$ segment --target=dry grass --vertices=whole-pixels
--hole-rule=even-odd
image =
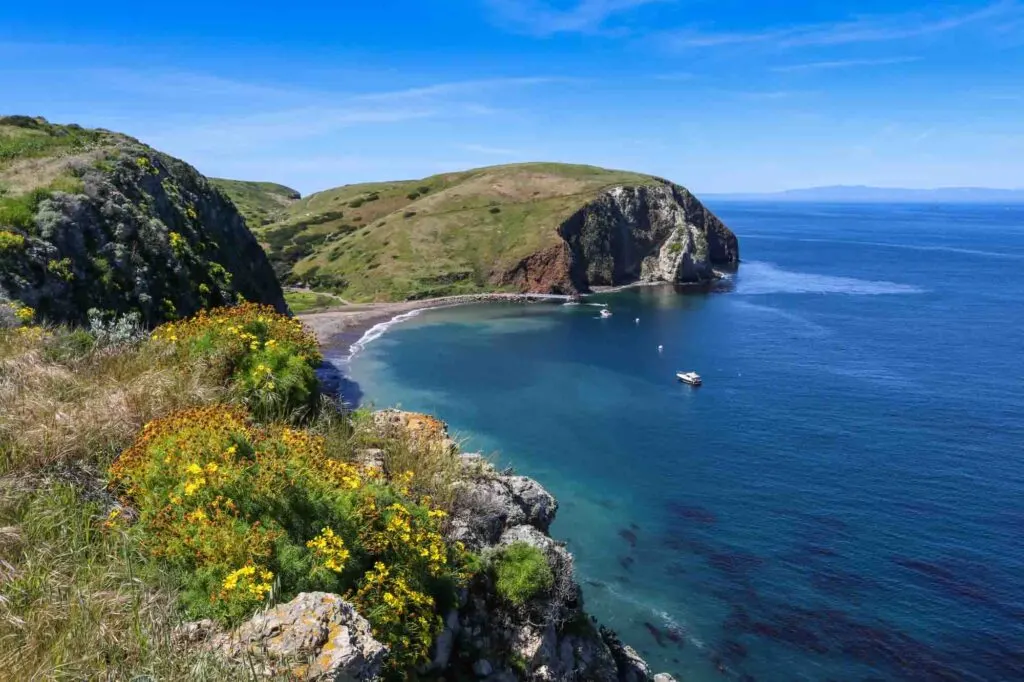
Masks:
[[[239,674],[224,669],[211,655],[172,646],[171,635],[176,620],[173,592],[160,587],[161,577],[150,573],[142,581],[138,572],[144,564],[137,544],[122,530],[102,530],[103,506],[82,496],[80,489],[54,480],[9,476],[0,480],[0,662],[1,678],[13,680],[132,680],[148,674],[154,680],[217,680],[240,679]]]
[[[211,402],[223,397],[224,389],[213,383],[204,368],[175,366],[169,356],[152,347],[92,350],[67,358],[54,358],[62,336],[74,333],[54,329],[42,339],[9,335],[0,339],[0,473],[29,469],[38,470],[60,462],[78,461],[107,464],[129,443],[137,431],[148,421],[176,409]]]

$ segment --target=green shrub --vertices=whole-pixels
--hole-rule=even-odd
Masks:
[[[8,252],[20,251],[24,249],[25,240],[22,235],[5,230],[0,230],[0,254]]]
[[[0,227],[14,227],[26,231],[34,231],[35,225],[35,214],[40,202],[49,196],[49,192],[45,190],[37,190],[27,194],[11,197],[0,198]]]
[[[523,606],[552,587],[554,582],[553,572],[544,553],[539,549],[524,542],[517,542],[509,545],[500,551],[493,559],[492,569],[498,594],[505,601],[518,607]]]
[[[61,259],[52,259],[47,262],[47,270],[65,282],[70,282],[74,280],[75,276],[72,267],[72,262],[70,258],[66,257]]]
[[[160,564],[175,572],[183,587],[182,599],[190,617],[210,616],[228,624],[240,621],[273,597],[285,601],[301,591],[321,590],[345,595],[372,624],[375,636],[391,648],[389,663],[397,675],[424,662],[442,623],[438,614],[453,603],[456,586],[464,582],[462,548],[445,544],[439,528],[445,512],[431,508],[426,500],[416,501],[410,488],[411,474],[388,481],[378,472],[332,457],[326,437],[280,425],[258,427],[237,407],[215,406],[180,412],[147,424],[141,435],[110,470],[138,512],[143,544]]]
[[[192,318],[163,325],[152,334],[154,343],[173,343],[186,358],[205,360],[230,383],[240,400],[262,418],[271,415],[286,417],[309,411],[317,392],[317,382],[314,370],[321,358],[316,338],[297,321],[280,314],[269,306],[247,303],[242,305],[202,311]]]

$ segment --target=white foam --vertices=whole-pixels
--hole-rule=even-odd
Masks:
[[[749,261],[742,265],[736,277],[736,294],[757,294],[780,293],[809,294],[881,295],[888,294],[919,294],[925,291],[915,286],[886,281],[863,280],[854,278],[807,273],[785,270],[771,263],[754,261]]]
[[[618,590],[611,584],[603,585],[609,593],[619,599],[653,615],[662,622],[664,626],[670,629],[700,649],[704,649],[706,645],[701,639],[693,635],[690,629],[665,611],[652,606]]]
[[[372,342],[385,334],[389,329],[395,325],[410,319],[420,314],[425,309],[416,309],[397,315],[386,322],[382,322],[372,326],[362,335],[360,339],[351,345],[349,349],[349,359]]]

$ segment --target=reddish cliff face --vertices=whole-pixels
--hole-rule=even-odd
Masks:
[[[508,270],[496,274],[493,281],[499,285],[513,285],[524,292],[569,294],[588,291],[593,285],[621,285],[639,281],[651,282],[696,283],[716,279],[715,268],[735,267],[739,261],[738,243],[734,234],[686,189],[667,183],[658,185],[609,188],[558,227],[561,243],[527,257]]]
[[[582,291],[573,276],[573,255],[568,243],[564,242],[536,253],[522,260],[509,270],[497,274],[493,281],[497,286],[514,286],[520,291],[534,293],[572,294]]]

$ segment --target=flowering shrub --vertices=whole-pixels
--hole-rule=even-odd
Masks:
[[[226,378],[231,380],[244,402],[258,415],[284,414],[309,405],[316,393],[316,380],[314,369],[322,360],[316,338],[299,321],[277,313],[272,307],[251,303],[205,310],[190,318],[162,325],[152,334],[155,341],[175,344],[186,356],[203,358],[216,365]]]
[[[15,251],[23,249],[26,241],[22,235],[5,230],[0,230],[0,254],[9,251]]]
[[[440,532],[445,513],[433,508],[428,498],[412,499],[407,475],[389,483],[379,472],[328,457],[323,437],[282,425],[256,426],[239,407],[215,406],[179,412],[147,424],[134,444],[112,465],[111,476],[140,514],[136,529],[147,553],[175,569],[183,585],[183,602],[192,617],[212,616],[228,623],[237,622],[271,598],[286,600],[299,591],[321,590],[345,595],[373,625],[375,636],[391,648],[390,665],[396,672],[424,662],[442,624],[438,613],[450,604],[456,587],[466,579],[467,556],[461,546],[447,546]]]

